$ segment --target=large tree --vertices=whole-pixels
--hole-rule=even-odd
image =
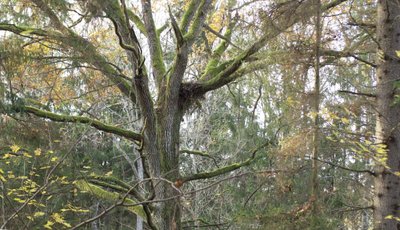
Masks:
[[[174,35],[175,51],[163,46],[160,37],[165,26],[156,29],[154,9],[150,0],[142,0],[140,14],[127,6],[129,2],[114,0],[106,1],[102,0],[80,1],[75,2],[34,0],[24,4],[25,10],[21,13],[37,19],[30,22],[8,12],[0,24],[0,30],[11,32],[24,38],[25,43],[42,42],[55,51],[50,55],[54,60],[62,58],[84,68],[92,68],[116,85],[122,95],[139,108],[142,126],[138,132],[103,122],[87,116],[74,116],[77,112],[74,106],[68,110],[71,114],[59,114],[56,106],[44,107],[36,107],[41,103],[35,103],[17,94],[10,93],[11,106],[3,105],[11,111],[21,111],[59,122],[84,123],[102,131],[121,136],[136,143],[143,159],[146,177],[151,183],[147,186],[149,197],[143,197],[140,192],[133,192],[134,188],[130,188],[129,192],[137,201],[142,203],[147,223],[152,229],[180,229],[179,187],[188,181],[209,178],[228,172],[249,164],[253,159],[259,148],[254,149],[247,160],[211,171],[182,177],[180,173],[180,129],[183,118],[190,108],[203,98],[206,93],[218,89],[259,68],[263,68],[263,61],[256,54],[265,47],[268,42],[298,22],[309,19],[317,12],[315,8],[317,1],[290,1],[274,5],[266,11],[259,5],[261,24],[258,39],[251,42],[249,46],[242,48],[233,45],[231,40],[238,19],[229,10],[237,4],[230,0],[225,18],[229,23],[222,23],[218,33],[210,27],[216,8],[211,0],[194,0],[185,2],[182,12],[175,13],[177,9],[165,9],[161,15],[167,15]],[[101,24],[111,23],[119,48],[125,52],[127,63],[117,63],[96,45],[98,44],[86,38],[82,29],[89,25],[92,19]],[[205,61],[195,56],[195,48],[202,42],[208,42],[204,37],[204,32],[215,34],[221,40],[216,40],[212,46],[207,46],[210,54]],[[204,63],[194,77],[189,77],[190,65],[198,61]],[[323,11],[336,6],[346,0],[332,0],[321,6]],[[73,12],[83,15],[86,20],[73,21]],[[24,23],[19,25],[21,19]]]

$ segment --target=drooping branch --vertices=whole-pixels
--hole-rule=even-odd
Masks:
[[[18,111],[23,111],[34,115],[40,117],[49,119],[53,121],[60,122],[76,123],[80,123],[87,124],[99,130],[109,133],[115,134],[133,141],[141,141],[143,137],[138,133],[128,130],[123,129],[112,125],[106,124],[98,120],[80,116],[63,115],[54,113],[29,106],[25,106],[22,108],[14,108]]]
[[[109,61],[97,51],[95,46],[85,39],[76,34],[72,30],[68,33],[63,33],[56,31],[50,31],[31,27],[23,26],[19,26],[12,24],[4,23],[0,23],[0,30],[7,31],[11,32],[18,35],[26,37],[28,36],[41,37],[50,40],[58,41],[63,48],[71,48],[77,52],[81,54],[81,62],[86,62],[94,66],[99,70],[106,76],[113,81],[123,94],[130,97],[134,102],[136,98],[134,94],[134,90],[126,79],[124,79],[115,67],[111,65]]]
[[[64,38],[63,34],[55,31],[49,31],[41,29],[25,26],[18,26],[14,24],[2,23],[0,23],[0,30],[7,31],[14,33],[18,35],[27,37],[32,35],[35,36],[45,37],[49,39],[60,40]]]
[[[82,37],[77,34],[71,29],[66,27],[57,16],[53,10],[42,0],[32,0],[39,8],[41,10],[50,18],[50,22],[54,25],[55,28],[59,30],[62,34],[67,35],[65,39],[62,42],[77,51],[81,53],[86,57],[86,61],[91,64],[102,70],[103,73],[114,81],[120,89],[125,95],[130,97],[134,102],[135,100],[134,91],[129,83],[124,79],[119,79],[120,77],[118,74],[114,73],[115,71],[112,66],[107,65],[107,60],[101,55],[97,51],[96,47],[91,43]],[[107,3],[106,5],[111,7],[115,6],[116,0],[114,0]]]

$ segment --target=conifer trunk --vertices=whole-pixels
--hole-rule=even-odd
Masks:
[[[386,168],[382,165],[377,165],[375,169],[375,178],[374,182],[375,186],[374,203],[374,230],[391,230],[400,229],[400,222],[390,217],[400,217],[400,177],[392,173],[400,171],[400,134],[399,130],[400,114],[400,104],[395,102],[395,96],[398,92],[395,86],[396,81],[400,80],[400,62],[396,52],[400,50],[400,5],[398,1],[388,0],[379,0],[378,5],[377,30],[377,40],[379,44],[378,51],[377,85],[376,100],[377,109],[376,122],[376,145],[383,144],[387,153]],[[376,158],[382,158],[378,154]]]

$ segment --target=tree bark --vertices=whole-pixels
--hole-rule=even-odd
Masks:
[[[376,146],[384,148],[386,154],[380,155],[377,153],[376,158],[381,159],[387,158],[384,164],[377,164],[375,168],[376,176],[374,180],[375,187],[374,202],[374,230],[391,230],[400,229],[400,223],[394,218],[389,217],[400,217],[400,177],[392,173],[400,171],[400,134],[398,126],[400,121],[400,104],[395,102],[395,96],[398,92],[395,83],[399,79],[400,67],[399,57],[396,55],[396,51],[400,50],[400,23],[399,19],[400,13],[400,5],[398,1],[386,0],[378,0],[377,35],[377,40],[379,44],[378,53],[377,84],[376,103],[377,107],[376,124]]]

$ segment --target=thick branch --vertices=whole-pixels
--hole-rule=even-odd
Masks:
[[[79,123],[88,124],[93,127],[97,129],[108,133],[112,133],[126,138],[130,140],[137,141],[142,141],[142,136],[134,131],[127,130],[114,126],[103,123],[101,121],[93,119],[86,117],[77,116],[63,115],[54,113],[29,106],[24,106],[22,109],[25,113],[26,112],[33,114],[38,117],[47,118],[53,121],[60,122]]]
[[[151,0],[141,0],[142,8],[142,12],[143,14],[145,27],[147,32],[147,36],[150,54],[151,58],[151,62],[153,70],[153,74],[159,86],[161,84],[162,78],[165,74],[166,71],[162,51],[160,40],[155,25],[152,13]]]
[[[193,21],[188,31],[184,36],[186,41],[190,44],[193,43],[194,40],[199,34],[203,25],[208,10],[212,2],[211,0],[202,0],[194,16]]]
[[[196,180],[212,178],[221,175],[235,170],[247,165],[251,164],[254,160],[257,152],[270,144],[269,142],[268,142],[258,147],[251,152],[251,157],[250,157],[246,160],[240,163],[235,163],[212,171],[200,173],[184,177],[179,179],[176,183],[177,184],[182,184],[189,181]]]
[[[222,55],[226,50],[227,49],[229,44],[231,44],[230,40],[232,33],[233,28],[236,23],[234,22],[230,22],[226,30],[224,35],[222,36],[224,39],[213,52],[211,58],[208,62],[203,75],[202,75],[200,79],[203,80],[209,80],[206,78],[212,76],[216,75],[212,73],[216,73],[221,72],[226,65],[221,64],[218,66],[219,63]],[[210,28],[211,29],[210,27],[205,25],[206,28]]]
[[[189,4],[187,9],[186,9],[181,21],[180,27],[182,31],[186,33],[197,9],[201,1],[197,0],[191,0],[191,1]]]
[[[140,18],[139,16],[138,16],[132,11],[128,9],[127,8],[127,13],[129,17],[130,20],[135,24],[136,28],[138,28],[140,32],[144,34],[147,38],[147,32],[145,26],[143,22]]]

